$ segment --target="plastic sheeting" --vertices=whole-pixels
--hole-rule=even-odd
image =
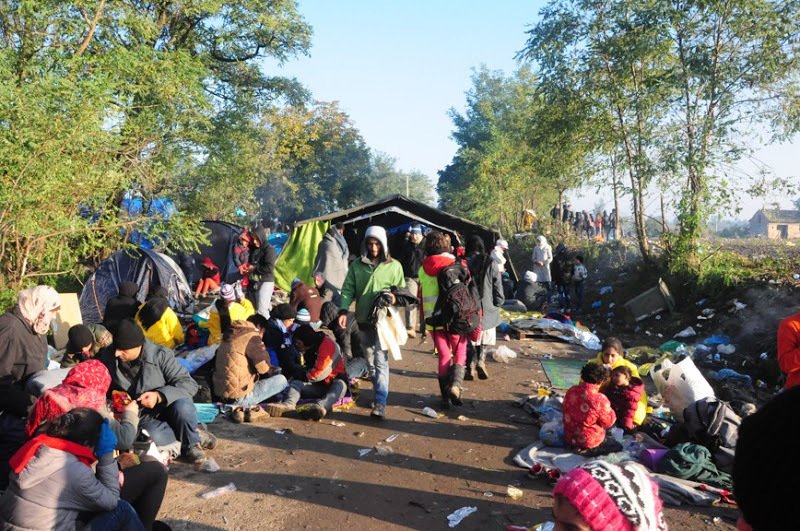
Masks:
[[[588,349],[599,351],[601,348],[601,343],[598,337],[589,331],[569,324],[562,323],[556,320],[543,318],[532,318],[530,319],[516,319],[511,321],[511,326],[521,330],[527,331],[561,340],[569,343],[578,344]]]

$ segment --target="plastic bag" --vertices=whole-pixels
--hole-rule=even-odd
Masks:
[[[516,352],[504,345],[502,345],[492,352],[492,356],[495,361],[502,363],[507,363],[511,359],[515,359],[517,356]]]
[[[662,396],[664,403],[676,418],[681,418],[686,407],[692,403],[703,398],[715,396],[713,389],[697,368],[691,358],[687,357],[677,364],[673,364],[670,360],[666,359],[658,366],[654,367],[650,374],[659,392]]]
[[[565,445],[563,425],[563,418],[559,416],[559,418],[543,424],[539,432],[539,436],[540,440],[550,447],[564,447]]]

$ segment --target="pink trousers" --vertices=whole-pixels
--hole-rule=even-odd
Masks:
[[[438,374],[441,378],[447,376],[449,371],[452,359],[454,364],[464,366],[466,362],[467,345],[468,341],[467,337],[463,335],[451,334],[444,331],[432,331],[432,337],[434,345],[438,353],[439,360],[438,367]]]

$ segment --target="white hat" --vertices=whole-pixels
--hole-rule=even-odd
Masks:
[[[297,322],[301,322],[310,323],[311,319],[309,311],[305,308],[302,308],[297,311],[297,314],[295,319]]]
[[[495,246],[499,247],[504,250],[508,250],[509,246],[507,240],[503,239],[498,239]]]

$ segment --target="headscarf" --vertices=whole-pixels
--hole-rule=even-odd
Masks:
[[[540,235],[536,238],[537,244],[538,246],[543,248],[549,245],[544,235]]]
[[[637,463],[629,461],[617,465],[600,460],[591,460],[569,471],[560,478],[553,491],[554,496],[561,495],[573,505],[591,528],[596,531],[609,529],[631,531],[662,531],[668,529],[662,514],[662,503],[658,496],[658,487],[650,477],[646,469]]]
[[[59,294],[55,289],[49,286],[40,285],[33,288],[26,289],[19,292],[17,300],[17,305],[22,316],[31,326],[35,333],[41,335],[45,335],[48,331],[53,317],[50,312],[59,308],[61,303]]]
[[[27,435],[31,436],[42,423],[52,420],[77,407],[83,407],[99,411],[106,407],[106,394],[111,382],[110,372],[100,360],[90,359],[75,366],[70,370],[61,384],[45,391],[37,401],[28,417],[26,428]]]

